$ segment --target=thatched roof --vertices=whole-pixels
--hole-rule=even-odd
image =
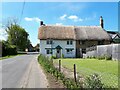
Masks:
[[[38,37],[40,39],[64,39],[62,40],[67,39],[76,39],[74,28],[75,27],[69,26],[42,26],[39,28],[39,32]]]
[[[111,40],[110,36],[108,34],[104,29],[99,26],[54,26],[50,25],[52,26],[41,26],[39,29],[38,38],[41,39],[57,39],[64,40],[68,39],[79,40]]]
[[[111,39],[109,35],[104,29],[99,26],[76,26],[75,29],[76,35],[76,39],[79,40],[110,40]]]

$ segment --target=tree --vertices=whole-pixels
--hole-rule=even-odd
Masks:
[[[35,51],[39,52],[39,44],[38,44],[34,47],[35,49]]]
[[[24,28],[23,28],[19,25],[17,23],[16,19],[10,20],[12,21],[8,20],[8,23],[6,25],[6,29],[5,29],[8,35],[8,39],[7,40],[10,45],[16,45],[17,50],[24,51],[26,47],[27,49],[28,45],[29,47],[30,41],[28,38],[29,34],[26,32]]]
[[[2,43],[2,56],[12,55],[16,55],[17,53],[16,46],[15,45],[11,45],[6,41],[3,40]]]

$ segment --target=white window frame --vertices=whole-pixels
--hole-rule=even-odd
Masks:
[[[52,49],[46,49],[46,54],[52,54],[53,53]]]
[[[72,54],[73,53],[73,49],[66,49],[66,53],[68,54]],[[68,51],[67,52],[67,50],[68,50]]]
[[[73,41],[71,40],[67,40],[67,45],[73,45]]]
[[[49,45],[53,44],[53,40],[46,40],[46,44]]]

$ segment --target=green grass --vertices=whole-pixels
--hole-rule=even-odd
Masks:
[[[102,81],[105,85],[117,88],[118,86],[118,61],[103,60],[91,59],[61,59],[62,61],[62,66],[66,67],[67,68],[72,70],[73,72],[73,64],[76,64],[77,68],[77,72],[81,75],[84,76],[84,77],[89,75],[95,73],[99,74],[102,78],[101,79]],[[58,63],[58,59],[56,59],[55,58],[54,63]]]
[[[18,54],[16,55],[12,55],[1,57],[0,56],[0,60],[2,60],[10,58],[21,55],[24,55],[22,54]]]

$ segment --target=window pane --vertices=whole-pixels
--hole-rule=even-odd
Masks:
[[[51,50],[50,54],[52,54],[53,53],[51,48],[50,52]]]
[[[67,49],[67,52],[69,52],[69,49]]]
[[[71,46],[73,43],[71,40],[70,42]]]
[[[52,40],[50,40],[50,44],[52,44]]]
[[[69,41],[67,41],[67,45],[69,45]]]
[[[47,39],[46,44],[49,44],[49,41]]]
[[[46,50],[46,53],[49,54],[49,50]]]

